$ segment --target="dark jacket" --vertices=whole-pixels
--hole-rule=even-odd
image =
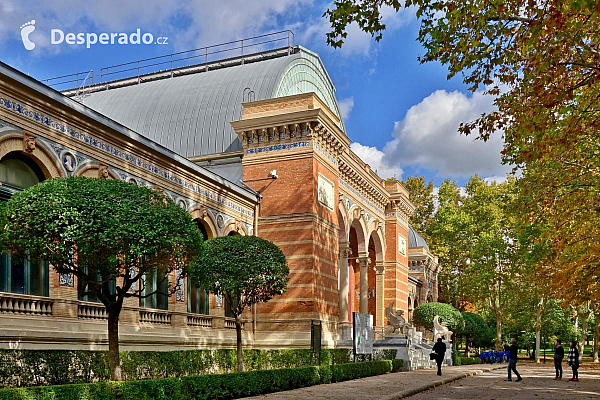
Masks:
[[[432,348],[433,352],[437,353],[437,355],[436,359],[444,360],[446,349],[446,344],[442,342],[436,342]]]
[[[570,348],[568,354],[567,360],[567,364],[576,368],[580,367],[579,366],[579,352],[577,348],[576,347],[574,348]]]
[[[562,361],[564,358],[564,349],[561,345],[557,345],[554,350],[554,359],[557,360]]]
[[[509,354],[509,359],[513,360],[517,360],[518,358],[518,348],[516,344],[512,344],[509,348],[510,356]]]

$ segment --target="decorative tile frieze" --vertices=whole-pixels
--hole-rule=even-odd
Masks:
[[[304,142],[299,142],[280,144],[268,146],[252,148],[247,149],[246,154],[251,154],[266,153],[276,151],[293,149],[296,148],[309,147],[310,143],[306,141],[302,141]]]
[[[187,181],[165,170],[143,160],[119,148],[106,143],[94,137],[81,132],[72,128],[61,122],[55,121],[50,118],[9,99],[0,97],[0,107],[4,107],[54,129],[79,141],[93,146],[102,151],[117,157],[131,164],[136,165],[160,177],[167,179],[176,184],[193,191],[206,198],[216,201],[225,206],[250,217],[254,217],[254,211],[241,207],[221,196]]]
[[[314,144],[314,148],[318,151],[333,164],[336,166],[338,165],[337,161],[332,157],[315,142]]]
[[[341,179],[339,179],[339,183],[347,189],[349,190],[361,200],[364,202],[381,215],[385,215],[384,211],[377,207],[370,201],[349,185]]]

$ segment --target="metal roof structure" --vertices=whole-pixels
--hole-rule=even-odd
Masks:
[[[424,238],[411,227],[409,227],[408,240],[408,246],[409,248],[413,248],[422,247],[429,251],[429,248]]]
[[[137,142],[146,149],[154,151],[191,170],[208,180],[215,182],[230,191],[252,201],[255,201],[260,198],[258,193],[247,187],[236,182],[232,182],[209,170],[201,167],[187,159],[161,146],[136,132],[77,102],[59,92],[13,68],[5,64],[0,61],[0,78],[3,79],[9,78],[27,87],[48,98],[65,106],[114,130],[120,134]]]
[[[81,103],[174,152],[188,158],[198,156],[239,151],[243,148],[229,122],[241,119],[243,101],[249,101],[245,96],[250,90],[254,93],[250,100],[260,100],[303,93],[315,92],[341,120],[341,115],[334,93],[335,89],[318,55],[300,46],[291,46],[228,59],[212,64],[212,68],[205,66],[188,67],[184,70],[162,71],[127,80],[103,83],[95,87],[86,94],[77,98]]]

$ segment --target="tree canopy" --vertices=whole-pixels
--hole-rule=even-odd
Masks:
[[[112,380],[121,380],[118,353],[118,321],[124,298],[151,296],[162,289],[150,289],[144,278],[145,274],[154,274],[162,280],[168,279],[169,274],[178,268],[185,277],[187,265],[191,263],[202,253],[202,236],[188,213],[160,192],[117,180],[72,177],[47,180],[14,195],[2,208],[4,221],[1,242],[13,252],[48,261],[58,273],[75,275],[84,294],[94,294],[107,308],[109,332],[109,348]],[[172,282],[167,292],[175,290],[178,282]]]
[[[460,312],[456,308],[449,304],[436,302],[431,302],[418,305],[413,312],[413,322],[415,325],[424,327],[428,329],[433,329],[433,320],[437,314],[440,318],[440,322],[446,322],[448,327],[456,334],[463,330],[465,322]]]
[[[190,272],[190,278],[201,286],[217,295],[222,295],[236,320],[238,359],[238,370],[243,370],[241,346],[241,316],[244,310],[250,305],[268,301],[275,296],[280,295],[286,290],[289,272],[286,259],[282,251],[275,244],[264,239],[253,236],[236,236],[230,236],[213,238],[205,242],[203,255],[193,266]]]

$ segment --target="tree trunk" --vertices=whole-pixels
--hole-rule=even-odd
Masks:
[[[120,362],[119,347],[119,317],[121,309],[121,304],[107,309],[108,319],[108,328],[109,350],[109,363],[111,378],[114,381],[122,381]]]
[[[587,336],[587,319],[589,315],[589,308],[587,312],[582,312],[581,315],[581,324],[582,334],[581,338],[579,342],[579,360],[581,361],[583,356],[584,348],[586,342]]]
[[[241,315],[240,315],[235,318],[236,331],[237,341],[236,339],[237,347],[237,355],[238,367],[238,371],[241,372],[244,370],[242,354],[242,320]]]
[[[536,307],[536,317],[534,325],[536,336],[536,350],[535,359],[536,363],[540,363],[541,345],[541,335],[542,317],[544,309],[544,298],[542,297]]]
[[[541,342],[541,331],[539,326],[536,326],[536,339],[535,349],[536,347],[535,361],[536,363],[540,363]]]
[[[599,351],[600,329],[600,317],[599,313],[596,313],[594,317],[594,339],[593,354],[594,362],[597,363],[600,361],[599,358]]]
[[[469,357],[470,356],[469,343],[469,337],[467,334],[465,337],[465,357]]]
[[[499,351],[503,350],[501,345],[502,343],[502,326],[501,315],[498,314],[500,313],[496,313],[496,338],[495,351]]]

